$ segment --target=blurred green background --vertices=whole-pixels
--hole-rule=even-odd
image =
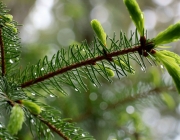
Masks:
[[[71,118],[79,126],[90,133],[98,140],[174,140],[180,140],[180,98],[178,93],[174,87],[171,77],[167,73],[165,69],[154,66],[148,66],[147,72],[143,72],[136,63],[132,62],[132,64],[135,68],[137,74],[125,77],[120,80],[115,77],[111,84],[101,78],[102,87],[94,87],[89,81],[85,81],[89,88],[89,92],[78,92],[70,88],[68,90],[69,95],[65,96],[57,92],[60,98],[48,97],[44,101],[60,110],[63,118]],[[3,0],[17,22],[24,25],[19,27],[21,42],[23,46],[21,64],[23,68],[30,63],[34,64],[46,55],[50,58],[59,48],[66,47],[74,43],[80,43],[85,39],[90,43],[93,39],[94,35],[90,25],[90,21],[95,18],[101,22],[108,36],[112,37],[115,31],[118,39],[120,29],[128,34],[135,28],[123,3],[123,0],[70,0],[22,0]],[[145,16],[145,26],[148,31],[148,37],[153,38],[159,32],[163,30],[171,24],[176,23],[180,18],[180,2],[177,0],[151,0],[147,1],[141,0],[137,0]],[[24,129],[18,135],[20,140],[33,140],[28,129]],[[172,46],[171,50],[180,54],[180,42],[168,44],[166,46]],[[54,138],[58,140],[60,138]]]

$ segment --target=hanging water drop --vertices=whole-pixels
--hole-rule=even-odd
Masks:
[[[35,121],[32,119],[29,121],[34,125],[35,125]]]
[[[161,69],[163,69],[165,67],[162,65],[160,65]]]
[[[12,59],[9,60],[10,63],[14,63]]]
[[[1,123],[0,126],[1,129],[3,127]]]
[[[143,65],[141,68],[142,71],[145,71],[145,67]]]
[[[41,68],[41,71],[44,71],[44,68]]]
[[[85,137],[85,134],[82,134],[82,137]]]
[[[92,85],[95,87],[97,87],[97,85],[95,84]]]
[[[56,122],[57,121],[53,118],[52,117],[52,122]]]
[[[50,97],[56,97],[52,94],[50,94]]]

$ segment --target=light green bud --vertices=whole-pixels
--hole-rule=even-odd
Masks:
[[[172,42],[174,42],[180,39],[180,22],[179,22],[175,24],[170,26],[165,30],[159,33],[153,40],[154,44],[157,46],[162,44],[166,44]]]
[[[137,0],[123,0],[125,5],[126,5],[127,8],[129,12],[130,16],[134,23],[140,35],[140,36],[144,36],[144,16],[137,2],[135,1]]]
[[[176,54],[172,52],[165,50],[163,51],[156,51],[156,53],[152,54],[164,65],[168,72],[171,76],[172,77],[178,91],[180,93],[180,67],[179,68],[180,62],[179,64],[180,60],[180,56],[179,56]]]
[[[113,70],[108,67],[105,67],[105,69],[109,77],[114,77],[115,74]]]
[[[135,71],[132,67],[132,66],[129,67],[128,65],[121,60],[120,59],[120,63],[118,60],[114,60],[114,62],[115,64],[123,69],[128,72],[132,74],[135,74]]]
[[[26,100],[22,100],[21,102],[31,113],[35,115],[39,115],[41,112],[41,110],[40,106],[35,103],[31,102],[33,101]]]
[[[103,28],[101,24],[97,19],[93,19],[91,22],[91,25],[94,31],[99,39],[103,44],[104,45],[106,46],[106,33],[105,33]]]
[[[7,22],[11,22],[13,18],[13,16],[9,14],[7,14],[3,16],[6,20]]]
[[[104,66],[100,64],[94,66],[97,67],[98,69],[98,67],[103,70],[104,68],[106,72],[109,77],[114,77],[115,73],[114,72],[110,67],[106,66],[102,67]]]
[[[17,33],[17,29],[13,24],[9,23],[5,23],[6,26],[10,27],[13,31],[15,33]]]
[[[8,130],[12,135],[17,134],[18,131],[21,130],[23,122],[25,121],[24,111],[23,110],[19,105],[14,105],[16,106],[12,106],[14,107],[12,108],[10,117],[7,128]]]

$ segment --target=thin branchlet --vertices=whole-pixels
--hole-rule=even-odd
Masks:
[[[53,72],[51,72],[43,76],[35,78],[36,79],[31,80],[21,84],[21,88],[25,88],[33,85],[48,79],[58,75],[61,74],[66,73],[64,72],[70,71],[77,68],[89,65],[92,65],[99,61],[105,60],[109,60],[109,58],[130,53],[133,53],[139,50],[141,46],[136,46],[132,48],[129,48],[122,50],[114,52],[108,53],[105,55],[98,56],[94,58],[88,59],[84,61],[81,61],[81,62],[70,65],[57,70]]]
[[[129,96],[123,99],[124,100],[119,100],[119,101],[113,104],[110,104],[107,108],[107,110],[110,110],[115,108],[119,106],[120,105],[126,104],[137,100],[141,98],[142,100],[142,98],[146,98],[151,95],[155,95],[156,93],[156,95],[164,93],[162,91],[170,90],[169,89],[169,87],[157,87],[155,88],[148,91],[148,92],[137,94],[136,95],[132,97],[133,96]],[[173,88],[172,90],[174,90]]]
[[[37,116],[38,119],[49,127],[52,131],[56,133],[65,140],[70,140],[70,138],[65,135],[61,130],[57,128],[49,122],[45,120],[42,116]]]

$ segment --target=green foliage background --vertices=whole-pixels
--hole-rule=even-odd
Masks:
[[[171,79],[164,69],[149,66],[146,72],[142,71],[135,63],[133,66],[136,71],[136,75],[128,75],[128,77],[124,77],[120,80],[116,77],[112,78],[113,82],[109,83],[103,79],[101,79],[102,87],[96,87],[88,81],[84,81],[88,85],[89,91],[85,92],[79,92],[69,87],[65,87],[70,95],[66,96],[58,92],[54,94],[60,95],[58,99],[50,96],[46,99],[40,99],[40,100],[57,108],[62,112],[62,118],[72,118],[72,121],[77,122],[77,125],[89,132],[98,140],[110,140],[114,139],[135,140],[157,140],[161,139],[166,140],[172,139],[177,140],[179,136],[179,132],[180,99],[178,93],[175,89]],[[28,0],[7,0],[3,2],[9,7],[7,8],[12,9],[10,13],[14,15],[14,19],[24,25],[20,27],[23,50],[21,63],[23,68],[27,64],[36,62],[45,55],[52,56],[59,48],[68,46],[74,43],[80,43],[85,39],[90,43],[93,39],[94,35],[90,25],[90,21],[96,15],[100,15],[101,20],[106,20],[102,24],[107,34],[112,37],[114,32],[119,36],[119,31],[129,32],[130,28],[133,29],[132,22],[126,9],[122,1],[94,0],[60,0],[62,1],[55,0],[51,10],[52,21],[48,28],[43,29],[39,29],[34,26],[32,22],[32,18],[37,13],[32,14],[33,8],[38,5],[38,1]],[[154,10],[156,18],[156,25],[148,32],[148,36],[152,37],[171,24],[175,23],[180,16],[178,12],[178,6],[179,2],[177,0],[173,1],[167,6],[161,6],[152,1],[148,1],[138,0],[139,5],[143,11],[149,12],[149,16],[145,16],[147,21],[151,21],[154,17],[150,15]],[[23,129],[18,135],[19,139],[26,140],[32,140],[29,129]],[[180,53],[180,42],[171,44],[170,43],[176,53]],[[39,19],[44,20],[40,15]],[[145,25],[151,26],[147,22]],[[165,20],[167,18],[170,20]]]

